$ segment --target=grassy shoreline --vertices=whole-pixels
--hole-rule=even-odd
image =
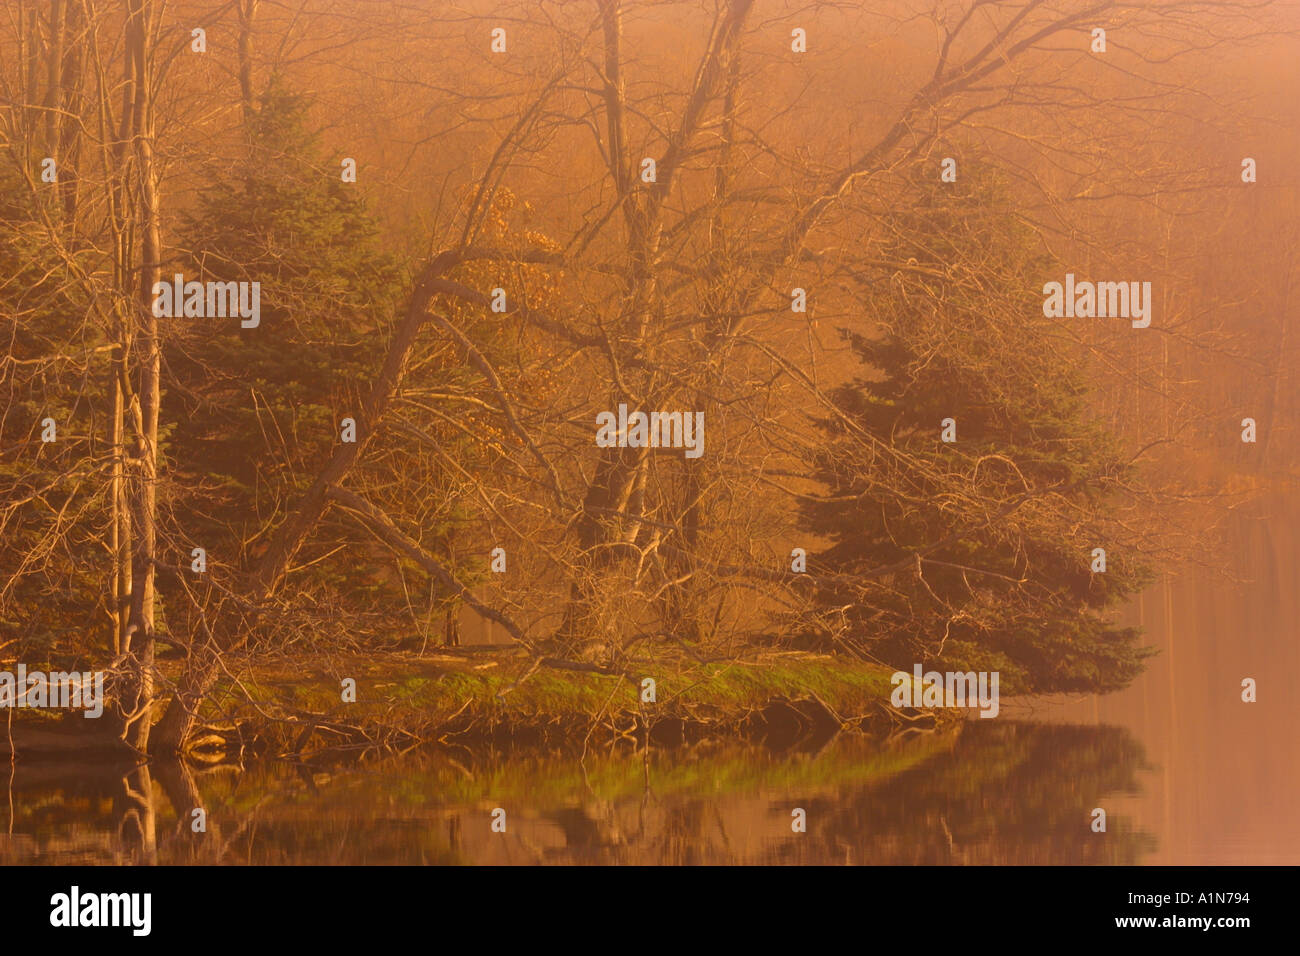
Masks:
[[[220,749],[223,735],[236,727],[242,740],[252,728],[259,743],[278,753],[298,754],[322,747],[374,744],[391,747],[432,740],[448,743],[545,743],[563,739],[626,739],[672,744],[714,737],[774,737],[794,739],[849,730],[883,735],[913,721],[928,728],[941,721],[941,715],[913,712],[903,715],[889,707],[890,669],[877,665],[809,653],[768,653],[736,660],[704,662],[682,657],[636,662],[623,674],[580,668],[562,661],[540,662],[519,650],[499,650],[337,659],[308,673],[281,673],[262,667],[217,689],[206,704],[203,720],[220,729],[207,743]],[[642,702],[642,678],[655,680],[655,701]],[[344,678],[355,680],[356,702],[342,701]]]
[[[881,736],[910,727],[927,730],[945,723],[951,715],[917,710],[900,712],[889,705],[891,670],[880,665],[804,652],[769,652],[732,660],[702,661],[682,655],[630,663],[621,675],[586,665],[536,658],[514,648],[465,648],[421,654],[394,652],[334,656],[307,670],[251,660],[231,669],[205,701],[189,755],[212,762],[238,755],[300,756],[325,750],[399,749],[430,741],[467,746],[627,740],[671,745],[713,738],[757,738],[784,741],[830,737],[843,730]],[[74,749],[62,744],[98,730],[78,715],[52,721],[52,713],[17,712],[17,752]],[[655,680],[654,701],[642,701],[644,677]],[[355,681],[355,701],[344,701],[345,680]],[[164,662],[165,675],[177,662]]]

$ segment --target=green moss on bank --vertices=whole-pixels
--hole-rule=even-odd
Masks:
[[[237,679],[218,687],[208,700],[203,718],[214,723],[238,719],[272,728],[279,723],[282,739],[311,724],[355,728],[371,739],[395,733],[424,739],[523,732],[551,734],[602,726],[609,732],[672,726],[684,734],[710,727],[721,733],[783,721],[791,729],[858,727],[890,723],[885,714],[891,689],[888,668],[845,659],[802,653],[772,653],[744,660],[706,663],[683,659],[638,663],[625,675],[541,665],[517,650],[457,655],[397,655],[331,660],[329,667],[289,672],[251,665]],[[656,702],[641,704],[641,679],[655,679]],[[344,703],[340,691],[345,677],[356,681],[356,703]]]

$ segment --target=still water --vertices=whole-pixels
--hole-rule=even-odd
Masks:
[[[1300,864],[1300,739],[1295,686],[1300,664],[1297,632],[1300,500],[1244,509],[1231,519],[1224,549],[1205,569],[1161,579],[1126,612],[1162,653],[1127,691],[1104,697],[1004,702],[999,719],[967,721],[956,734],[917,734],[882,744],[845,736],[811,748],[736,742],[667,750],[479,753],[426,749],[395,756],[307,767],[276,762],[187,773],[176,768],[21,762],[10,768],[0,807],[0,863],[430,863],[463,864],[616,863],[655,864],[737,863]],[[1258,681],[1258,703],[1241,702],[1243,677]],[[206,833],[195,834],[191,807],[206,807]],[[1107,833],[1091,832],[1095,807],[1107,810]],[[807,833],[791,832],[792,810],[806,810]],[[492,832],[493,811],[505,810],[506,833]]]

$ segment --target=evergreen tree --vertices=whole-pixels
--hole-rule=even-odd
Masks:
[[[260,283],[260,325],[243,329],[239,317],[175,318],[167,338],[168,398],[163,407],[171,413],[163,448],[176,481],[174,554],[177,565],[189,566],[191,545],[203,546],[214,563],[250,570],[267,543],[267,526],[279,521],[305,491],[340,440],[342,420],[357,417],[379,363],[406,283],[393,258],[381,248],[375,223],[354,184],[344,183],[327,161],[308,127],[308,100],[273,83],[250,120],[246,157],[234,167],[213,175],[179,236],[186,280]],[[313,565],[309,586],[356,596],[360,612],[372,611],[390,589],[383,556],[360,529],[339,520],[322,531],[329,550],[342,549],[340,559]]]
[[[1080,353],[1063,330],[1042,317],[1041,287],[1051,272],[1034,236],[1005,205],[1003,188],[967,176],[962,184],[913,181],[916,203],[894,221],[884,252],[889,266],[866,291],[866,309],[879,328],[841,330],[865,370],[833,395],[844,416],[818,420],[827,442],[813,469],[827,492],[804,508],[805,527],[830,544],[808,563],[817,575],[823,634],[834,627],[842,641],[909,673],[916,662],[939,669],[1000,671],[1003,692],[1109,690],[1124,686],[1140,672],[1147,650],[1139,646],[1137,630],[1113,625],[1105,611],[1144,585],[1148,572],[1127,548],[1123,525],[1108,514],[1131,472],[1119,444],[1089,413],[1089,389]],[[955,419],[956,442],[941,441],[941,421]],[[1106,572],[1094,573],[1094,548],[1106,549]]]

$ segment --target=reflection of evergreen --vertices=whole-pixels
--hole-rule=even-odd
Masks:
[[[861,855],[854,861],[875,864],[1135,864],[1155,847],[1155,838],[1115,814],[1107,802],[1115,793],[1138,793],[1137,772],[1148,768],[1142,747],[1125,729],[1113,727],[1059,726],[976,720],[964,727],[955,749],[868,792],[845,793],[811,803],[809,836],[833,847],[849,840]],[[1093,808],[1107,809],[1107,833],[1091,831]]]

